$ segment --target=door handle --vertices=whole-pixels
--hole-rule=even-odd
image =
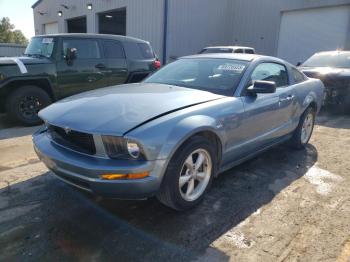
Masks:
[[[98,64],[94,66],[96,67],[95,68],[101,69],[105,69],[107,67],[103,64]]]
[[[87,79],[89,83],[90,81],[90,83],[96,81],[97,79],[97,78],[93,76],[89,76]]]
[[[285,98],[280,98],[279,102],[280,101],[281,102],[290,101],[294,100],[295,96],[293,95],[289,95]]]

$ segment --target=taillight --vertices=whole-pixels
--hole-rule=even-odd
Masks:
[[[155,60],[153,63],[155,69],[159,69],[161,66],[161,62],[159,60]]]

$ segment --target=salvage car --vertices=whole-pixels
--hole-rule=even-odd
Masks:
[[[321,79],[325,86],[324,105],[332,109],[338,109],[344,111],[350,111],[350,51],[332,51],[328,52],[324,52],[316,53],[303,63],[299,69],[309,77]]]
[[[60,99],[77,93],[108,86],[126,83],[139,82],[161,66],[149,43],[139,39],[124,36],[91,34],[58,34],[52,35],[36,36],[32,38],[22,57],[14,57],[0,58],[0,112],[5,112],[13,119],[25,125],[36,125],[41,122],[37,115],[38,111],[51,103]]]
[[[58,178],[69,184],[104,197],[131,199],[140,199],[156,196],[164,204],[177,210],[185,210],[197,205],[203,198],[214,178],[220,173],[280,143],[287,142],[297,148],[303,148],[308,142],[312,134],[315,118],[321,106],[324,86],[320,80],[305,78],[301,82],[292,71],[298,70],[285,61],[273,57],[239,54],[206,54],[184,57],[166,66],[140,83],[105,88],[76,95],[53,104],[38,113],[46,125],[33,135],[34,148],[38,156]]]

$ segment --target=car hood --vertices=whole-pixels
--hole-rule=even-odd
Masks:
[[[124,135],[128,131],[149,121],[164,115],[184,108],[224,97],[209,92],[169,85],[145,83],[140,83],[136,84],[131,84],[115,86],[83,93],[62,100],[53,104],[39,112],[39,116],[50,124],[78,131],[96,134]]]
[[[16,60],[20,60],[24,65],[39,64],[46,64],[51,63],[50,59],[46,58],[42,58],[30,57],[22,56],[24,57],[4,57],[0,58],[0,65],[15,65],[17,64]]]
[[[346,68],[341,68],[323,67],[300,67],[299,69],[305,74],[310,77],[315,78],[321,79],[326,77],[329,78],[335,77],[338,78],[350,78],[350,69]]]

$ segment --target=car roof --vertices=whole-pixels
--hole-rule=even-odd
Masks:
[[[249,49],[253,50],[255,49],[251,47],[241,46],[209,46],[202,49],[214,49],[219,48],[219,49],[223,48],[228,49],[228,48],[233,49]]]
[[[350,54],[350,51],[338,50],[334,50],[336,51],[325,51],[314,53],[317,54],[327,54],[331,55],[338,54]]]
[[[227,59],[238,60],[249,61],[249,62],[259,58],[272,58],[274,57],[271,57],[254,54],[250,54],[232,53],[210,53],[206,54],[199,54],[180,57],[180,59],[183,58],[208,58]],[[274,58],[274,59],[278,59],[276,58]]]
[[[84,33],[60,33],[62,34],[58,34],[38,35],[33,37],[65,37],[88,38],[107,39],[122,41],[127,42],[147,43],[150,44],[147,41],[132,37],[119,35],[102,34]]]

